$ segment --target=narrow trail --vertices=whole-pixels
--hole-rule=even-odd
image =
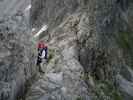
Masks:
[[[34,83],[31,88],[26,97],[26,100],[76,100],[80,98],[81,98],[84,100],[90,100],[89,97],[89,95],[87,91],[87,87],[84,81],[81,77],[82,77],[83,68],[82,67],[78,61],[78,51],[76,39],[76,36],[74,32],[68,33],[70,32],[65,32],[61,34],[57,33],[54,33],[55,36],[52,39],[49,43],[48,45],[50,46],[49,49],[49,55],[51,56],[51,60],[50,58],[49,61],[47,65],[45,64],[43,65],[43,69],[45,72],[45,74],[40,75],[40,77],[37,82]]]

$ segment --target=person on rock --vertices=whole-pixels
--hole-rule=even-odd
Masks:
[[[46,63],[47,61],[47,51],[48,49],[46,44],[42,41],[41,40],[38,44],[38,53],[37,62],[37,66],[39,66],[39,71],[41,71],[41,65],[40,65],[44,59]]]

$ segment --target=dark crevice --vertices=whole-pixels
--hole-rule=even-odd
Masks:
[[[25,82],[23,89],[24,87],[24,92],[22,94],[21,92],[17,94],[21,94],[17,96],[17,100],[26,100],[26,94],[27,94],[29,90],[32,85],[33,83],[34,85],[34,82],[38,79],[36,74],[35,73],[32,77],[26,80],[26,84]]]
[[[117,0],[116,2],[124,12],[125,11],[128,9],[129,5],[129,0]]]

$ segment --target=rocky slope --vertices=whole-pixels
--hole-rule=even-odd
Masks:
[[[87,89],[87,85],[85,83],[83,79],[83,68],[79,62],[78,52],[77,35],[76,36],[75,31],[72,27],[70,23],[71,23],[75,24],[78,19],[74,19],[77,17],[70,16],[72,17],[68,18],[67,22],[60,26],[59,29],[55,30],[51,35],[52,35],[52,39],[48,42],[49,48],[49,60],[48,64],[44,64],[42,68],[44,70],[45,74],[41,75],[41,77],[31,88],[28,94],[27,95],[26,100],[78,100],[76,99],[90,100],[89,94]],[[70,29],[71,27],[72,29],[72,30]]]
[[[35,65],[34,50],[32,42],[30,40],[31,35],[26,33],[29,33],[29,28],[26,24],[25,18],[21,12],[14,15],[0,20],[0,47],[1,45],[0,54],[0,100],[14,100],[19,97],[23,95],[23,100],[133,100],[133,86],[133,68],[132,70],[133,62],[133,23],[133,12],[133,0],[32,0],[31,17],[31,23],[32,28],[39,28],[45,24],[48,26],[48,30],[43,34],[41,38],[47,43],[49,48],[48,63],[42,63],[42,70],[46,73],[40,73],[37,81],[29,88],[28,87],[28,92],[25,92],[27,84],[27,81],[32,82],[31,79],[37,71]],[[8,0],[3,0],[6,2]]]
[[[132,14],[133,6],[132,8],[133,3],[132,0],[98,0],[68,0],[64,1],[60,0],[52,1],[54,0],[32,0],[31,20],[33,27],[39,27],[44,23],[49,26],[49,30],[48,37],[46,36],[44,40],[49,37],[49,41],[47,41],[50,46],[50,49],[55,46],[54,50],[59,49],[59,54],[53,53],[59,59],[55,60],[57,65],[49,65],[55,58],[53,57],[48,64],[43,66],[47,68],[54,66],[50,71],[46,70],[46,74],[42,78],[41,84],[48,84],[50,80],[54,80],[53,76],[60,75],[59,79],[62,79],[61,84],[64,88],[66,82],[64,73],[67,73],[63,69],[65,68],[64,63],[71,63],[70,66],[72,67],[67,66],[68,70],[69,69],[73,68],[75,61],[73,61],[76,55],[76,60],[84,70],[80,71],[85,73],[83,75],[84,78],[79,77],[78,74],[74,74],[75,68],[73,69],[72,74],[76,75],[80,81],[74,81],[75,84],[79,83],[84,80],[84,81],[88,86],[88,95],[91,99],[102,100],[133,100],[132,90],[133,92],[132,83],[133,85],[132,78],[133,71],[132,70],[133,50],[132,41],[133,37],[132,32],[133,24],[132,26],[133,19],[132,21],[133,13]],[[80,90],[72,91],[79,88],[77,87],[71,86],[72,94],[71,92],[70,99],[66,92],[66,97],[62,95],[63,91],[59,91],[62,93],[57,92],[59,88],[53,92],[52,90],[52,95],[48,95],[51,94],[49,85],[44,85],[43,87],[39,86],[39,90],[43,94],[39,97],[43,97],[40,100],[44,98],[53,98],[53,100],[65,100],[63,99],[71,100],[75,99],[74,97],[75,92],[80,93]],[[66,85],[66,90],[70,91],[68,87],[72,84],[72,80],[71,83]],[[33,85],[32,89],[37,91],[38,89],[38,85],[35,84],[36,90]],[[71,38],[75,38],[75,40],[71,42]],[[81,94],[81,98],[87,96]],[[79,87],[81,87],[85,85],[79,84]],[[58,61],[63,60],[65,61],[61,61],[61,65]],[[70,73],[70,79],[73,77]],[[71,49],[71,46],[76,48]],[[57,69],[59,71],[52,71]],[[51,86],[56,87],[55,84]],[[74,58],[72,56],[74,52]],[[32,96],[28,97],[32,99]],[[62,73],[64,77],[62,78]]]

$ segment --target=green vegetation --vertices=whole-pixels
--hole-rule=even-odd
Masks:
[[[96,96],[92,99],[97,100],[123,100],[123,99],[120,93],[116,88],[114,85],[115,84],[111,84],[113,83],[109,81],[98,81],[98,83],[96,83],[96,86],[94,91],[95,95]]]
[[[92,92],[94,96],[93,96],[92,100],[123,100],[123,98],[120,92],[117,88],[118,87],[115,87],[114,83],[112,81],[108,80],[102,80],[104,81],[98,80],[96,79],[95,76],[92,75],[90,76],[86,74],[84,74],[84,77],[82,76],[84,79],[85,80],[89,82],[91,84],[88,84],[93,86],[91,86],[93,91]],[[83,99],[78,99],[81,100]],[[91,78],[93,79],[90,79]]]
[[[127,55],[126,56],[127,62],[129,66],[133,66],[133,60],[132,62],[133,56],[133,34],[129,32],[120,32],[122,33],[118,33],[118,35],[116,39],[116,41],[120,47],[124,50],[125,53],[123,53]],[[128,57],[128,58],[127,59],[127,57]]]
[[[55,51],[54,49],[49,49],[48,52],[48,64],[50,60],[54,57]]]
[[[114,83],[115,83],[115,80],[116,70],[117,72],[116,67],[114,71],[112,64],[111,66],[110,52],[109,54],[106,50],[99,49],[97,50],[96,50],[94,54],[96,55],[93,55],[95,59],[93,59],[93,60],[95,64],[95,66],[93,66],[93,70],[92,68],[90,72],[87,72],[83,74],[82,72],[81,77],[81,78],[85,80],[85,81],[88,85],[88,89],[89,91],[91,87],[91,92],[93,96],[92,95],[93,99],[91,100],[123,100],[121,94],[117,88]]]
[[[133,46],[132,45],[133,41],[133,37],[132,33],[124,32],[122,33],[120,33],[118,34],[119,38],[118,36],[119,40],[118,38],[117,41],[120,47],[121,47],[127,50],[133,50]]]
[[[48,64],[53,64],[50,66],[55,65],[57,64],[59,59],[59,55],[56,53],[58,52],[56,48],[50,48],[48,51]]]
[[[84,99],[80,96],[75,99],[77,100],[82,100]]]

